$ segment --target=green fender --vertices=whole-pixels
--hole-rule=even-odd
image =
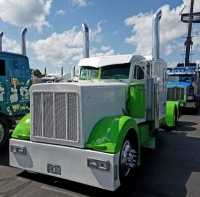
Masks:
[[[138,166],[140,162],[140,145],[139,132],[137,124],[134,119],[128,116],[122,116],[118,115],[120,116],[113,116],[104,118],[99,121],[94,127],[91,133],[88,141],[85,145],[85,148],[87,148],[103,152],[110,153],[116,153],[120,151],[122,147],[122,144],[127,133],[130,129],[134,130],[136,135],[138,139]]]
[[[167,101],[166,106],[166,114],[164,122],[164,126],[174,127],[175,125],[174,116],[176,112],[177,115],[177,119],[179,116],[179,102],[177,101]]]
[[[12,134],[12,138],[15,138],[25,140],[30,140],[30,112],[29,114],[25,115],[18,123],[15,128]]]

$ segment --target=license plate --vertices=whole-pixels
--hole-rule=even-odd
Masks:
[[[61,166],[57,165],[47,164],[47,172],[52,174],[61,175]]]

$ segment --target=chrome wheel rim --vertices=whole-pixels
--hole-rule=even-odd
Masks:
[[[136,152],[131,146],[131,144],[129,140],[126,140],[124,144],[123,145],[121,155],[121,166],[122,172],[124,176],[128,176],[132,167],[133,169],[136,165],[136,161],[135,159],[137,156],[136,157]]]
[[[0,124],[0,143],[3,139],[4,135],[4,128],[2,124]]]

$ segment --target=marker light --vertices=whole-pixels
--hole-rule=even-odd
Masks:
[[[108,161],[103,161],[90,158],[87,158],[87,165],[88,167],[97,168],[97,169],[109,171],[110,169],[110,162]]]

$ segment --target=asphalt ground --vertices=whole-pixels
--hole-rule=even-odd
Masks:
[[[0,151],[0,197],[17,197],[21,196],[36,197],[68,197],[97,196],[101,196],[105,197],[109,196],[120,196],[124,197],[128,196],[133,197],[186,197],[200,197],[200,119],[200,115],[194,115],[187,110],[187,116],[185,112],[176,128],[172,130],[166,130],[162,129],[157,133],[156,144],[156,149],[154,150],[142,149],[142,163],[133,181],[127,185],[120,187],[114,192],[109,192],[81,184],[44,175],[31,173],[18,169],[9,166],[8,146],[4,149]]]

